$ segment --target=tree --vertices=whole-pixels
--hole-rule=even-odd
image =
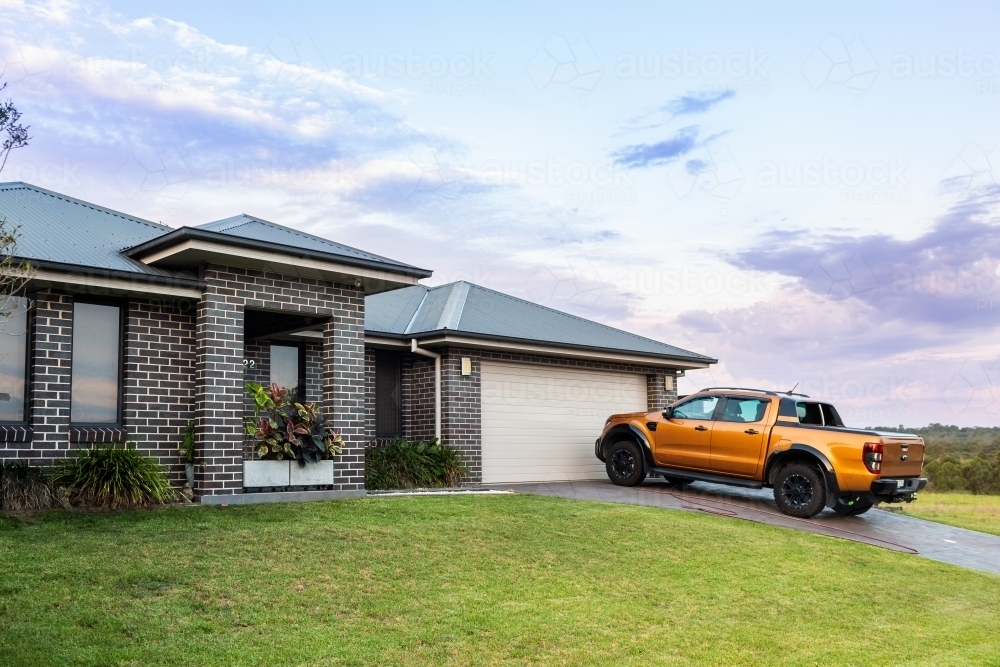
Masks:
[[[16,299],[33,276],[34,271],[29,262],[17,258],[17,242],[20,236],[18,227],[8,227],[6,217],[0,217],[0,325],[9,317],[16,303]],[[26,146],[30,138],[28,134],[29,126],[25,126],[20,123],[21,114],[9,97],[6,101],[0,103],[0,136],[4,137],[0,145],[0,173],[5,166],[10,151]],[[6,89],[8,83],[4,82],[0,87],[0,91]]]
[[[3,170],[11,150],[27,146],[29,140],[28,131],[31,127],[20,125],[21,114],[9,97],[5,102],[0,103],[0,135],[6,135],[0,147],[0,171]],[[4,82],[0,87],[0,92],[6,89],[8,83]]]

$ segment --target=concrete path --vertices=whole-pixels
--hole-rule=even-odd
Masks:
[[[508,489],[524,493],[697,511],[844,538],[1000,575],[1000,537],[936,523],[888,511],[874,509],[859,517],[839,517],[829,509],[811,519],[799,519],[779,513],[770,490],[753,490],[698,482],[679,490],[658,479],[652,479],[635,488],[618,487],[607,481],[559,482],[500,485],[487,485],[494,489]]]

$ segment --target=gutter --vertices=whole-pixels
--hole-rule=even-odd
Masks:
[[[417,341],[414,337],[411,341],[411,352],[435,359],[435,436],[440,444],[441,440],[441,354],[424,349],[419,347]]]

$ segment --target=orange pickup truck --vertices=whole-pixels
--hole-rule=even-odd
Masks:
[[[610,417],[595,444],[595,455],[604,463],[611,482],[624,486],[639,485],[649,474],[657,474],[674,484],[702,481],[754,488],[773,488],[778,507],[788,515],[811,518],[828,506],[842,516],[861,514],[879,502],[911,502],[928,481],[922,475],[925,442],[917,435],[850,428],[846,427],[833,405],[798,394],[739,388],[707,388],[666,407],[663,412],[619,414]]]

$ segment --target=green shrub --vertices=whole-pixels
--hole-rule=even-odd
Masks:
[[[57,467],[53,477],[53,484],[68,487],[73,503],[84,505],[92,505],[113,509],[166,503],[174,499],[175,495],[161,466],[153,459],[138,452],[133,445],[122,443],[113,443],[108,446],[95,446],[79,452],[75,458],[67,460]]]
[[[51,508],[53,502],[53,497],[51,485],[45,470],[37,467],[30,467],[26,461],[0,461],[0,509],[7,510],[38,510]]]
[[[953,456],[946,456],[940,459],[928,461],[925,465],[924,472],[928,479],[928,488],[935,491],[959,491],[977,494],[1000,494],[1000,451],[991,457],[981,453],[974,457],[961,459]]]
[[[401,439],[395,439],[390,442],[366,449],[365,461],[365,483],[367,488],[377,490],[416,488],[456,487],[468,472],[457,449],[441,444],[436,440],[412,442]]]

